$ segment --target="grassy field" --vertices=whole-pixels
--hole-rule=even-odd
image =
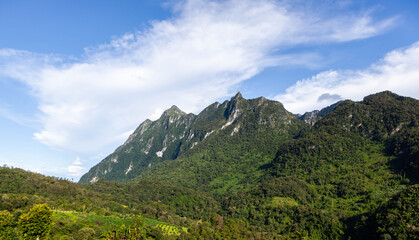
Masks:
[[[107,230],[111,230],[116,229],[123,225],[127,226],[131,225],[135,223],[135,218],[130,217],[122,218],[114,216],[101,216],[87,213],[73,212],[55,210],[53,216],[55,218],[71,218],[73,222],[79,222],[79,221],[88,223],[92,225],[98,224],[102,226]],[[187,228],[174,225],[163,222],[153,219],[147,218],[143,218],[144,224],[147,226],[156,226],[162,230],[164,234],[171,235],[175,234],[180,236],[181,231],[187,232],[188,230]]]

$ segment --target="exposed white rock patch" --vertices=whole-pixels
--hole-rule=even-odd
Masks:
[[[195,145],[199,144],[197,143],[199,142],[194,142],[190,148],[191,149],[193,149]]]
[[[212,131],[205,134],[204,139],[205,139],[210,136],[210,135],[214,133],[214,130],[212,130]]]
[[[118,162],[118,157],[117,156],[113,158],[112,157],[111,162],[116,163]]]
[[[130,153],[133,149],[132,145],[131,147],[129,147],[126,151],[125,149],[125,153]]]
[[[400,131],[402,128],[404,124],[403,123],[401,124],[393,130],[390,134],[391,135],[392,135]]]
[[[151,137],[148,141],[147,144],[146,149],[143,149],[143,152],[146,154],[148,154],[152,146],[152,142],[154,138],[155,137]]]
[[[98,177],[96,176],[90,180],[90,183],[94,183],[98,181]]]
[[[233,116],[228,119],[227,123],[222,126],[221,129],[223,129],[229,126],[235,121],[238,116],[240,111],[237,108],[235,111],[234,109],[234,113]]]
[[[163,154],[167,148],[165,147],[160,151],[156,152],[157,157],[162,157],[163,155]]]
[[[152,165],[151,161],[148,165],[148,167],[149,169]]]
[[[167,135],[166,135],[163,141],[163,146],[166,147],[167,146],[167,142],[169,138]]]
[[[142,125],[141,123],[140,130],[140,135],[142,135],[145,131],[149,129],[149,124],[150,126],[151,121],[147,121],[147,119]]]
[[[231,121],[229,121],[220,128],[223,129],[229,126],[234,122]]]
[[[129,166],[129,167],[125,172],[126,176],[132,169],[132,161]]]
[[[188,139],[190,140],[195,136],[193,132],[191,135],[189,135]]]
[[[234,134],[238,133],[240,128],[240,125],[239,125],[237,126],[236,126],[230,135],[233,136],[234,136]]]
[[[176,116],[174,116],[169,118],[169,122],[172,123],[177,121],[183,116],[178,115]]]
[[[124,145],[126,145],[132,142],[136,136],[137,137],[138,135],[142,135],[145,131],[149,129],[149,126],[151,122],[146,120],[146,121],[141,124],[138,128],[138,129],[133,132],[128,138],[125,142]]]
[[[263,103],[264,105],[264,103],[267,99],[263,97],[261,97],[258,102],[258,106],[261,106]]]

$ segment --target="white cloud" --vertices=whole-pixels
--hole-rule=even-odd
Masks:
[[[78,156],[73,163],[67,167],[67,173],[69,176],[78,177],[79,177],[85,172],[86,168],[81,166],[83,164],[80,158]]]
[[[82,175],[85,171],[85,168],[77,165],[70,165],[70,167],[69,165],[67,169],[68,171],[68,175],[71,176],[78,177]]]
[[[0,117],[2,117],[6,119],[8,119],[23,126],[31,126],[37,123],[32,119],[22,116],[10,110],[10,107],[6,106],[0,106]]]
[[[75,165],[81,165],[84,163],[82,163],[80,158],[78,156],[76,159],[72,164]]]
[[[158,119],[164,111],[162,108],[156,108],[154,111],[148,118],[149,119],[153,121]]]
[[[395,50],[387,54],[383,59],[364,70],[352,71],[338,71],[332,70],[320,73],[310,78],[299,81],[294,85],[288,88],[285,93],[275,97],[275,99],[283,103],[288,110],[294,113],[302,113],[325,107],[335,102],[340,99],[362,100],[364,96],[375,93],[380,91],[389,90],[399,94],[419,98],[419,41],[407,48]]]
[[[282,54],[287,50],[299,45],[305,45],[334,42],[340,42],[370,37],[385,31],[395,22],[394,18],[375,22],[368,13],[354,13],[330,17],[323,14],[316,14],[309,9],[303,9],[268,0],[254,1],[249,0],[209,1],[192,0],[183,2],[175,6],[175,16],[169,20],[152,22],[149,28],[142,32],[128,33],[121,37],[113,39],[109,44],[87,49],[83,58],[67,61],[58,56],[33,54],[29,52],[6,49],[0,50],[0,75],[16,79],[29,86],[38,103],[42,128],[33,135],[41,142],[50,146],[71,151],[83,156],[100,155],[111,150],[126,139],[126,135],[148,116],[155,118],[158,113],[174,104],[187,112],[195,112],[216,100],[232,95],[237,84],[254,76],[265,68],[271,66],[295,64],[313,68],[313,64],[306,60],[308,55],[312,59],[317,57],[314,53]],[[81,170],[81,166],[72,164],[67,168],[70,173],[78,174]]]
[[[12,161],[8,159],[0,158],[0,166],[2,166],[6,165],[7,167],[25,169],[23,170],[29,171],[34,173],[38,173],[42,174],[46,176],[55,176],[59,175],[68,177],[71,176],[79,176],[83,173],[77,174],[79,175],[69,174],[68,168],[56,167],[51,167],[43,166],[38,163],[27,163],[16,161]],[[74,171],[72,167],[71,169]]]

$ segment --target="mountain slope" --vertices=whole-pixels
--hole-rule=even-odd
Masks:
[[[295,137],[308,125],[283,108],[282,104],[262,98],[247,100],[241,98],[237,101],[232,101],[226,111],[229,120],[204,141],[200,143],[191,151],[186,152],[176,160],[164,162],[151,168],[147,171],[140,175],[138,179],[153,179],[191,187],[202,187],[208,190],[210,189],[221,194],[227,191],[234,191],[254,183],[265,172],[264,168],[274,157],[278,146],[285,140]]]
[[[37,204],[45,204],[52,209],[52,225],[45,239],[116,239],[114,238],[105,238],[119,231],[124,232],[130,226],[132,232],[135,221],[142,224],[135,226],[140,227],[144,237],[148,239],[173,239],[170,233],[180,234],[180,225],[189,226],[196,221],[193,221],[175,214],[180,211],[183,216],[186,211],[192,216],[200,217],[203,209],[209,209],[215,205],[214,200],[204,192],[197,192],[191,189],[187,189],[150,182],[143,184],[129,184],[117,182],[107,182],[99,181],[94,184],[84,185],[31,172],[16,168],[0,167],[0,239],[36,239],[21,235],[19,219],[27,212]],[[160,200],[174,202],[172,206],[167,205],[158,200],[153,198],[155,187],[164,190],[159,192],[163,196]],[[174,203],[186,197],[190,200],[182,205]],[[31,221],[33,228],[38,227],[41,221]],[[192,208],[201,203],[201,208]],[[155,218],[169,221],[170,223],[160,221]],[[167,238],[162,238],[164,232]],[[162,229],[172,230],[166,232]]]
[[[388,91],[368,96],[362,102],[345,101],[338,104],[333,111],[317,121],[312,128],[308,128],[295,138],[287,140],[278,145],[278,152],[262,176],[248,188],[224,195],[222,207],[227,216],[248,220],[252,226],[260,226],[260,231],[273,231],[280,234],[297,238],[304,236],[310,239],[364,239],[355,237],[357,229],[366,224],[366,219],[376,211],[378,206],[386,206],[387,202],[401,191],[418,182],[419,169],[417,156],[419,147],[418,134],[419,128],[417,123],[419,112],[419,100],[399,96]],[[395,224],[384,224],[387,230],[380,227],[371,229],[368,234],[378,237],[381,233],[386,232],[395,239],[407,229],[394,229]],[[411,234],[417,234],[411,224],[418,222],[418,216],[404,213],[401,215],[393,214],[399,219],[408,219]],[[397,208],[404,209],[408,207],[401,201]],[[381,214],[381,219],[386,218]]]
[[[412,183],[417,183],[417,176],[419,172],[417,156],[418,140],[414,133],[419,131],[417,123],[419,111],[418,100],[402,97],[389,92],[383,92],[365,97],[361,102],[344,101],[337,105],[333,111],[315,123],[313,127],[297,138],[284,142],[279,148],[270,170],[273,176],[280,179],[295,178],[301,180],[322,198],[315,201],[316,209],[326,209],[334,214],[339,214],[341,218],[348,218],[374,210],[375,206],[384,203],[396,193]]]
[[[273,154],[276,138],[287,138],[297,133],[304,123],[283,108],[282,104],[262,98],[247,100],[239,93],[231,99],[221,104],[217,102],[207,107],[198,115],[184,113],[175,106],[165,111],[157,121],[145,120],[134,132],[125,143],[92,169],[80,179],[80,183],[94,182],[99,179],[112,180],[127,180],[135,177],[158,163],[179,158],[184,155],[192,154],[208,142],[220,142],[219,138],[229,137],[231,141],[236,143],[245,141],[256,142],[251,139],[261,138],[262,133],[265,137],[261,140],[267,143],[263,147],[260,143],[258,146]],[[250,149],[255,146],[247,144]],[[210,146],[213,152],[218,152]]]
[[[355,228],[365,223],[358,216],[367,216],[408,186],[417,182],[417,150],[419,146],[417,141],[419,101],[411,98],[405,98],[389,92],[384,92],[368,96],[361,102],[345,101],[338,104],[311,127],[307,124],[293,130],[292,126],[298,126],[299,121],[276,128],[258,124],[258,113],[252,111],[239,121],[248,123],[246,130],[231,136],[227,130],[199,144],[191,151],[172,161],[166,161],[152,167],[137,178],[139,182],[155,180],[196,189],[202,189],[213,194],[221,206],[221,214],[227,217],[247,221],[256,231],[273,232],[295,238],[306,236],[316,239],[344,239],[351,235]],[[257,99],[244,102],[239,109],[252,109]],[[274,129],[279,132],[286,129],[282,134],[276,134]]]
[[[144,121],[127,142],[95,168],[86,183],[97,177],[98,181],[92,184],[80,185],[65,182],[62,188],[51,179],[36,180],[36,174],[29,178],[16,174],[15,170],[0,171],[1,208],[7,209],[13,201],[15,206],[26,203],[25,197],[34,202],[39,201],[39,197],[47,199],[52,206],[80,211],[101,211],[105,214],[123,214],[140,212],[149,217],[188,227],[191,231],[178,239],[378,239],[419,239],[418,221],[419,139],[419,100],[399,96],[390,92],[383,92],[365,97],[361,102],[343,101],[330,108],[321,110],[325,115],[314,117],[310,125],[286,111],[280,103],[262,98],[247,100],[238,95],[222,104],[214,103],[197,115],[183,113],[175,107],[166,111],[158,121]],[[131,181],[102,181],[108,178]],[[51,194],[43,195],[43,189],[50,189]],[[112,175],[102,172],[110,167]]]
[[[326,119],[322,123],[323,126],[330,125],[334,125],[342,129],[359,134],[370,139],[379,141],[387,139],[402,129],[408,127],[418,121],[419,117],[419,104],[418,100],[412,98],[404,97],[395,94],[388,91],[383,92],[367,96],[360,102],[353,102],[348,100],[340,103],[336,109],[330,113]]]

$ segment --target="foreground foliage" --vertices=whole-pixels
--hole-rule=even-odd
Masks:
[[[36,205],[27,213],[22,214],[19,218],[18,224],[21,234],[24,239],[44,239],[49,233],[51,227],[52,219],[52,212],[50,208],[45,204]]]

